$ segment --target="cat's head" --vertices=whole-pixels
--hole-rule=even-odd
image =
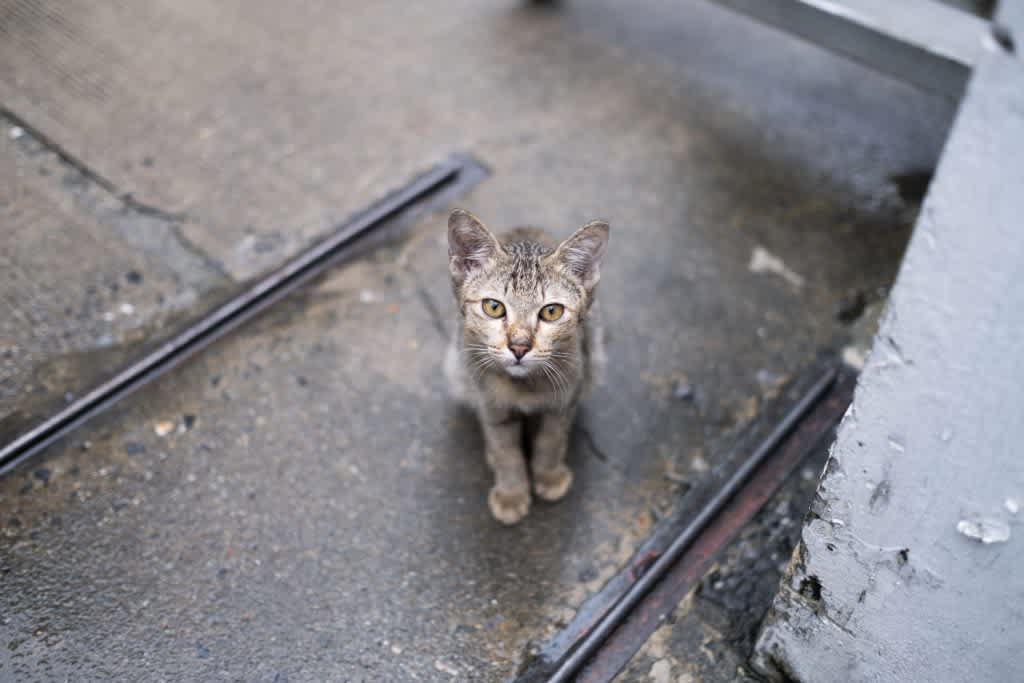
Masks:
[[[582,322],[591,304],[609,234],[609,225],[603,221],[592,221],[552,250],[532,240],[503,244],[471,213],[457,208],[450,216],[448,229],[450,270],[455,294],[464,325],[464,342],[469,361],[478,370],[497,367],[514,377],[549,373],[567,365],[578,365]]]

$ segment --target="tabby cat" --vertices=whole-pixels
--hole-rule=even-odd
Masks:
[[[459,313],[458,328],[445,358],[446,373],[453,397],[475,409],[484,432],[486,459],[496,478],[487,500],[494,518],[505,524],[515,524],[529,512],[532,491],[543,500],[559,501],[570,488],[573,476],[565,461],[571,425],[582,393],[597,380],[605,358],[594,296],[610,228],[605,221],[590,221],[560,245],[538,228],[519,228],[496,237],[472,214],[459,208],[450,215],[448,229],[450,274]]]

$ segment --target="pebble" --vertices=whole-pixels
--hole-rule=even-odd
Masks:
[[[25,131],[22,127],[18,126],[12,126],[8,132],[8,137],[12,140],[17,140],[23,137]]]
[[[137,455],[145,453],[146,449],[144,444],[132,441],[124,442],[124,450],[127,455]]]
[[[442,660],[439,659],[434,661],[434,668],[439,671],[447,674],[453,677],[457,677],[459,673],[457,669],[446,663]]]
[[[842,361],[858,371],[863,369],[865,364],[866,356],[865,352],[861,349],[854,346],[847,346],[842,351]]]
[[[649,678],[655,683],[669,683],[671,675],[671,663],[666,659],[660,659],[654,663],[649,670]]]
[[[684,380],[677,380],[674,386],[672,394],[675,399],[682,400],[689,400],[693,398],[694,392],[692,385],[688,382]]]
[[[154,426],[154,431],[158,437],[162,437],[166,436],[172,432],[174,428],[174,423],[171,421],[159,421]]]
[[[802,288],[805,283],[804,278],[792,270],[777,256],[769,252],[763,247],[759,245],[752,250],[748,268],[751,273],[769,273],[777,275],[796,288]]]
[[[777,374],[772,371],[765,368],[763,368],[756,371],[755,378],[762,392],[766,392],[776,388],[779,382],[779,378]]]

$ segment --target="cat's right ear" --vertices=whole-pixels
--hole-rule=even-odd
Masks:
[[[454,281],[460,285],[471,272],[482,267],[495,256],[500,248],[498,241],[488,230],[481,221],[468,211],[456,208],[450,215],[448,224],[449,268]]]

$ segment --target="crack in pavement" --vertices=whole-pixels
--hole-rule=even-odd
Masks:
[[[140,201],[134,198],[133,193],[124,193],[116,196],[126,207],[142,215],[153,217],[169,222],[178,223],[182,223],[190,221],[190,217],[184,212],[171,212]]]
[[[610,460],[608,456],[598,445],[595,438],[588,428],[582,425],[577,425],[577,429],[583,438],[584,442],[587,447],[595,456],[599,461],[609,464]]]
[[[60,162],[73,170],[121,204],[123,208],[140,216],[156,219],[168,223],[175,237],[181,244],[182,248],[198,258],[219,275],[234,281],[218,262],[197,245],[188,240],[180,229],[180,223],[198,222],[186,213],[170,211],[136,199],[132,192],[122,192],[115,183],[71,153],[63,146],[7,107],[0,106],[0,117],[7,120],[9,127],[18,127],[30,138],[44,149],[57,157]]]
[[[183,231],[181,222],[172,222],[156,214],[152,214],[138,210],[137,206],[127,205],[141,215],[148,215],[168,221],[168,228],[183,250],[197,259],[206,267],[213,271],[230,283],[237,284],[238,282],[228,271],[224,265],[217,259],[187,238]]]
[[[410,269],[410,273],[417,284],[416,290],[431,318],[434,327],[443,340],[448,341],[448,335],[445,329],[442,317],[440,311],[431,298],[429,293],[422,284],[417,274]]]

